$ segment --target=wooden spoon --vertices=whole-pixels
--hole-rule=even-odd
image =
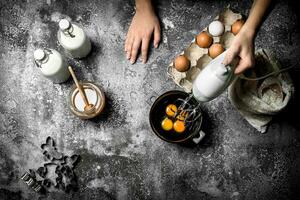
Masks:
[[[80,94],[85,104],[84,111],[89,112],[90,112],[96,107],[92,104],[89,104],[88,100],[86,96],[86,94],[84,90],[78,80],[71,66],[68,67],[68,68],[75,83],[77,88],[78,88]]]

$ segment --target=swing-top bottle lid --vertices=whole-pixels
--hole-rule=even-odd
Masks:
[[[40,61],[44,59],[46,55],[43,49],[38,49],[34,51],[34,59],[38,61]]]
[[[70,28],[71,24],[67,19],[61,19],[59,22],[59,28],[63,31],[64,31]]]

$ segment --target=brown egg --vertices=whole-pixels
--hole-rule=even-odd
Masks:
[[[202,48],[207,48],[212,44],[213,40],[213,38],[205,31],[201,32],[201,33],[197,35],[196,40],[197,45]]]
[[[244,23],[244,20],[240,19],[238,20],[233,24],[232,24],[231,28],[231,32],[235,35],[237,35],[240,30],[242,27]]]
[[[175,68],[176,70],[180,72],[184,72],[188,70],[190,67],[190,62],[187,58],[186,56],[182,55],[181,55],[177,57],[174,62]]]
[[[209,55],[211,58],[215,58],[219,55],[224,52],[225,49],[224,48],[221,44],[217,43],[216,43],[212,45],[211,46],[209,49]]]

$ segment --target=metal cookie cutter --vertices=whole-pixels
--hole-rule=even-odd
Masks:
[[[41,145],[41,149],[43,150],[43,154],[45,158],[46,163],[45,163],[40,167],[36,170],[29,169],[29,172],[24,173],[21,178],[26,184],[36,192],[43,194],[47,193],[49,188],[53,186],[66,192],[74,191],[78,189],[77,178],[73,170],[80,159],[79,155],[75,154],[71,156],[64,156],[62,152],[58,152],[54,141],[52,137],[47,137],[46,142]],[[57,176],[55,180],[51,180],[48,176],[49,168],[50,165],[55,167],[55,173]]]
[[[26,184],[36,192],[41,192],[43,188],[30,173],[26,172],[22,175],[21,180],[23,180],[25,183]]]

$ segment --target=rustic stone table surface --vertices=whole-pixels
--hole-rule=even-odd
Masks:
[[[68,156],[74,153],[81,155],[81,160],[74,171],[78,175],[79,190],[68,194],[55,190],[42,198],[49,199],[290,199],[300,194],[300,156],[299,95],[292,101],[287,110],[276,117],[271,124],[267,133],[261,134],[249,125],[231,105],[225,93],[213,101],[203,105],[205,116],[204,126],[207,136],[198,146],[190,147],[166,143],[155,136],[148,123],[148,114],[150,105],[146,102],[153,92],[160,94],[165,91],[178,88],[167,76],[166,67],[175,55],[179,53],[201,29],[207,26],[214,17],[230,4],[232,9],[247,15],[252,1],[162,1],[156,5],[163,27],[163,36],[161,46],[156,50],[151,50],[148,63],[131,65],[124,57],[124,39],[134,11],[133,1],[113,1],[97,0],[75,1],[59,0],[30,1],[10,1],[0,0],[0,7],[0,166],[0,199],[38,199],[37,195],[18,179],[27,169],[36,169],[44,162],[40,146],[48,136],[52,136],[56,141],[58,149]],[[41,76],[33,63],[33,50],[39,47],[51,47],[63,52],[57,41],[57,20],[62,17],[68,17],[83,26],[93,43],[93,51],[86,59],[78,60],[69,59],[80,79],[94,82],[101,86],[106,92],[108,104],[104,115],[94,120],[83,121],[74,116],[68,108],[67,96],[73,83],[54,84]],[[299,10],[293,1],[277,1],[257,36],[256,47],[271,49],[285,66],[299,62]],[[293,69],[291,74],[297,88],[299,84],[299,70]]]

